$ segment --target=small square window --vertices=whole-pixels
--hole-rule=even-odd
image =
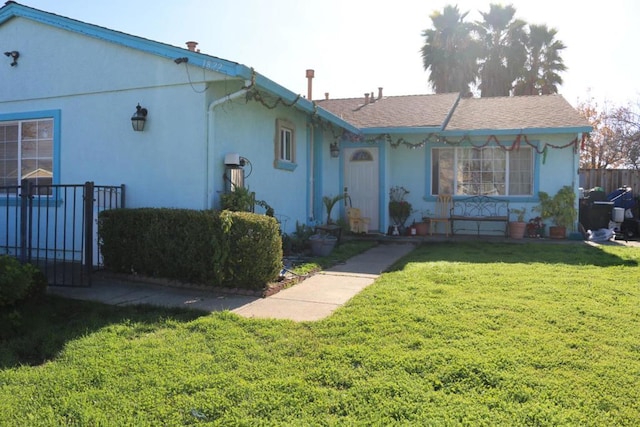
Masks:
[[[276,129],[274,145],[275,151],[274,167],[281,169],[292,171],[297,167],[296,160],[295,127],[293,123],[284,119],[276,119]]]

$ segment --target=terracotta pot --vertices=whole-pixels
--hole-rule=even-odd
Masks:
[[[515,239],[522,239],[524,236],[525,231],[527,223],[518,221],[512,221],[514,222],[509,222],[509,226],[510,238]]]
[[[417,223],[414,225],[416,229],[418,235],[422,236],[426,236],[429,232],[429,223],[427,222],[419,222],[421,223]]]
[[[556,226],[553,226],[549,227],[549,237],[553,239],[565,239],[566,237],[566,227]]]

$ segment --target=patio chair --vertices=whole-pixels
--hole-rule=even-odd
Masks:
[[[448,237],[451,231],[450,212],[452,205],[452,196],[447,194],[442,194],[437,197],[435,209],[435,215],[430,220],[431,225],[430,228],[430,234],[433,235],[434,230],[438,223],[445,223],[445,236]]]
[[[347,216],[349,220],[350,231],[356,233],[368,233],[370,218],[366,217],[361,217],[361,212],[359,208],[349,207],[351,208],[347,208]]]

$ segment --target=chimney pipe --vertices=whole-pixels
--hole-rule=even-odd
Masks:
[[[186,44],[188,48],[188,50],[194,52],[196,51],[196,47],[198,44],[198,42],[192,41],[187,41]]]
[[[377,100],[374,97],[374,92],[371,92],[370,97],[370,103],[373,103]]]
[[[329,100],[329,92],[325,92],[325,100]]]
[[[368,93],[363,94],[365,95],[365,99],[364,103],[365,105],[369,104],[369,98],[370,94]]]
[[[384,88],[380,87],[378,89],[378,99],[381,99],[383,95],[383,89]]]
[[[307,69],[306,72],[306,77],[308,80],[308,84],[307,99],[311,101],[312,99],[312,80],[314,77],[314,70],[312,69]]]

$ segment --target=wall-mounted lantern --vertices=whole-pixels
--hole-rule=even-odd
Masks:
[[[148,109],[141,107],[139,103],[136,107],[136,111],[131,118],[132,125],[134,131],[143,131],[145,125]]]
[[[17,65],[18,63],[17,61],[20,55],[21,54],[17,51],[6,51],[8,52],[4,52],[4,55],[11,58],[12,60],[11,64],[9,64],[13,67]]]
[[[332,158],[336,158],[339,157],[340,151],[339,147],[337,142],[333,142],[335,143],[330,144],[330,154]]]

